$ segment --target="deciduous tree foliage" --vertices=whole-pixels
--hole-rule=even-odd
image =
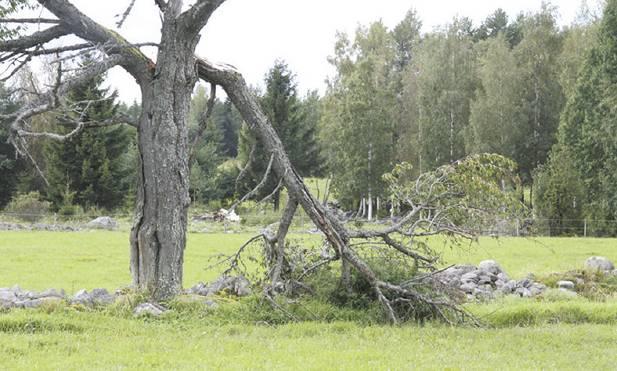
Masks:
[[[470,108],[478,83],[476,72],[476,57],[472,37],[469,33],[470,21],[466,19],[457,19],[442,32],[429,35],[422,42],[414,67],[417,76],[410,76],[408,83],[413,85],[409,90],[416,90],[417,120],[409,124],[417,126],[413,131],[417,136],[414,141],[417,151],[417,166],[420,172],[460,159],[465,156],[464,133],[469,123]]]
[[[524,139],[524,128],[522,124],[526,118],[524,109],[523,82],[520,77],[521,73],[514,55],[504,34],[500,33],[496,36],[480,43],[477,48],[480,55],[478,63],[478,75],[480,82],[475,98],[471,105],[470,124],[466,131],[466,148],[468,153],[497,153],[512,159],[518,162],[522,154],[518,151],[520,144]]]
[[[559,65],[558,60],[561,50],[561,38],[557,26],[555,9],[545,4],[539,13],[527,16],[521,21],[522,37],[521,42],[515,46],[514,51],[520,73],[519,78],[522,82],[523,106],[525,118],[521,123],[520,129],[522,136],[517,149],[518,154],[517,159],[523,180],[527,184],[531,184],[531,174],[534,169],[545,162],[549,152],[556,139],[556,134],[560,115],[564,102],[564,96],[559,81]]]
[[[399,84],[399,76],[394,69],[395,64],[408,63],[404,60],[411,57],[411,50],[404,50],[412,44],[410,40],[405,41],[404,37],[414,37],[414,30],[403,32],[399,29],[398,41],[381,22],[376,22],[365,28],[358,28],[352,43],[348,40],[346,35],[339,35],[331,62],[337,70],[335,78],[330,82],[326,99],[322,125],[323,131],[322,136],[326,150],[329,167],[334,176],[333,183],[341,201],[350,206],[362,198],[367,198],[370,204],[374,198],[385,196],[385,187],[382,176],[392,168],[396,153],[396,140],[395,129],[397,125],[398,105],[395,90]]]

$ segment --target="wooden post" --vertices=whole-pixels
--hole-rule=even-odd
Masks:
[[[588,220],[584,219],[584,237],[587,237],[587,221]]]

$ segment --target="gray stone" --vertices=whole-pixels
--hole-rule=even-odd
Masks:
[[[478,286],[471,282],[467,282],[469,283],[464,283],[464,284],[460,286],[460,290],[466,293],[473,293],[474,289]]]
[[[113,304],[115,300],[115,296],[110,294],[106,289],[102,288],[95,288],[97,289],[93,289],[90,295],[94,304],[103,306]]]
[[[486,287],[482,288],[478,287],[473,290],[473,296],[478,299],[483,300],[489,300],[494,298],[493,294],[491,289]]]
[[[4,222],[0,222],[0,230],[5,231],[16,231],[26,229],[25,227],[19,224],[9,223]]]
[[[501,272],[497,274],[498,281],[499,280],[500,280],[504,282],[510,281],[508,276],[505,272]]]
[[[442,272],[441,274],[447,275],[450,276],[457,276],[459,277],[467,273],[472,272],[477,270],[476,266],[470,265],[456,265],[451,267],[450,267]]]
[[[523,287],[519,287],[515,290],[515,294],[520,295],[518,296],[526,298],[532,296],[532,291],[527,288]]]
[[[506,294],[510,294],[514,292],[516,290],[517,282],[514,280],[510,280],[504,284],[501,288],[501,291]]]
[[[62,298],[53,296],[47,296],[49,297],[44,297],[36,299],[22,301],[22,302],[17,303],[19,307],[26,308],[37,308],[46,305],[60,304],[63,300]]]
[[[135,308],[133,312],[134,316],[138,317],[147,316],[152,316],[157,317],[163,314],[166,310],[165,308],[157,304],[153,303],[142,303]]]
[[[483,285],[487,284],[491,284],[493,281],[491,277],[487,275],[480,275],[478,279],[478,284]]]
[[[9,289],[3,288],[4,289],[0,289],[0,307],[6,308],[10,308],[15,307],[15,303],[20,299],[15,295],[15,293]]]
[[[49,289],[39,293],[33,292],[29,292],[27,295],[28,298],[33,299],[37,299],[49,297],[61,298],[65,298],[65,294],[64,290]]]
[[[575,286],[574,282],[565,280],[561,280],[563,281],[558,281],[557,284],[558,288],[563,289],[570,290],[574,290]]]
[[[219,294],[225,292],[238,296],[247,296],[251,294],[250,284],[248,280],[242,276],[233,277],[229,276],[223,276],[218,279],[210,285],[208,287],[208,291],[207,295],[215,294]]]
[[[95,303],[91,295],[84,289],[83,289],[79,291],[70,299],[70,304],[80,304],[86,306],[91,306]]]
[[[97,229],[113,230],[117,229],[118,225],[118,224],[113,218],[105,216],[103,216],[95,219],[87,223],[86,225],[88,228]]]
[[[532,296],[537,296],[541,294],[546,290],[546,286],[544,284],[538,283],[534,283],[530,286],[529,290]]]
[[[478,280],[478,274],[475,272],[470,272],[463,274],[461,277],[461,282],[465,283],[470,282],[477,282]]]
[[[208,287],[202,282],[200,282],[186,291],[190,294],[196,294],[198,295],[207,296],[209,293]]]
[[[452,287],[459,287],[462,283],[462,276],[477,269],[473,266],[469,265],[456,265],[458,266],[453,266],[435,275],[435,279],[436,277],[442,283],[448,285]]]
[[[517,287],[522,288],[530,288],[533,283],[533,281],[531,279],[527,278],[524,279],[517,282]]]
[[[481,262],[480,262],[478,266],[478,269],[482,271],[490,273],[496,275],[503,272],[502,268],[500,267],[498,263],[493,260],[485,260]]]
[[[587,259],[584,266],[588,269],[599,271],[609,272],[615,269],[614,265],[611,261],[604,257],[594,256]]]

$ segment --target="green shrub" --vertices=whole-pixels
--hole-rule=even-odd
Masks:
[[[35,222],[40,220],[49,214],[51,203],[42,200],[40,194],[37,192],[31,192],[26,194],[19,194],[12,199],[6,209],[11,214],[22,221],[31,222]]]

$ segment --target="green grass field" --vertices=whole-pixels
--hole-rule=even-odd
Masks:
[[[128,265],[128,232],[113,232],[94,231],[69,233],[45,232],[0,232],[0,283],[0,287],[18,284],[24,288],[38,290],[52,287],[64,288],[70,293],[83,288],[89,289],[99,287],[114,289],[127,285],[130,281]],[[516,278],[524,277],[527,273],[542,274],[581,268],[586,258],[593,255],[601,255],[617,262],[617,239],[539,238],[534,239],[516,238],[482,238],[480,242],[453,249],[442,247],[443,265],[459,263],[476,264],[485,259],[493,259],[499,262],[509,275]],[[247,233],[235,234],[214,233],[210,234],[190,233],[188,239],[188,245],[186,250],[184,280],[187,286],[216,278],[221,270],[205,270],[214,262],[212,258],[217,254],[224,253],[230,254],[253,235]],[[317,241],[318,237],[314,235],[295,235],[291,238]],[[435,247],[441,248],[438,242]]]
[[[614,369],[617,361],[617,299],[609,298],[604,302],[592,302],[585,299],[528,300],[509,298],[487,304],[471,304],[467,308],[487,323],[488,328],[452,327],[436,324],[392,326],[375,324],[365,320],[362,313],[343,313],[326,306],[309,305],[309,310],[322,320],[282,324],[268,320],[271,314],[255,313],[257,299],[221,299],[218,309],[206,309],[196,305],[175,306],[170,314],[158,319],[134,319],[128,310],[117,307],[102,310],[88,310],[66,306],[33,310],[16,310],[0,313],[0,369],[225,369],[569,369]],[[128,284],[128,232],[0,232],[0,288],[17,284],[26,289],[64,288],[71,293],[82,288],[106,287],[111,290]],[[489,258],[497,260],[512,277],[522,277],[531,272],[540,275],[582,267],[584,260],[591,255],[602,255],[617,262],[617,239],[541,238],[537,239],[505,238],[499,240],[486,238],[457,250],[443,249],[444,264],[473,263]],[[218,253],[230,253],[244,242],[251,234],[190,234],[185,260],[185,286],[218,277],[221,269],[205,270],[212,262],[211,257]],[[294,237],[316,241],[314,234]]]

